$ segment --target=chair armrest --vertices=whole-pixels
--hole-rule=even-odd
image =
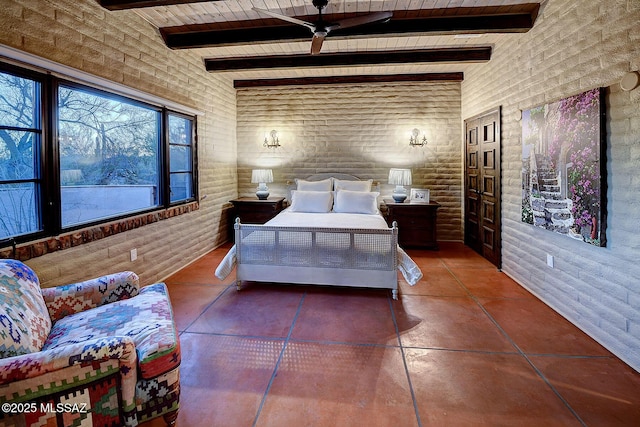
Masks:
[[[138,358],[139,374],[141,378],[150,379],[175,369],[181,362],[181,356],[179,336],[174,320],[173,313],[166,285],[162,282],[140,288],[140,295],[136,298],[139,302],[141,308],[146,314],[145,318],[154,326],[140,330],[135,339]],[[147,309],[152,306],[152,310]]]
[[[137,355],[134,342],[130,337],[112,337],[91,340],[33,353],[8,358],[0,359],[0,403],[15,402],[35,402],[39,399],[55,398],[55,394],[65,390],[76,389],[80,386],[84,385],[89,387],[93,377],[99,378],[109,372],[110,367],[117,369],[119,380],[120,411],[127,426],[135,425],[137,370]],[[0,425],[4,425],[2,420],[0,415]],[[89,375],[87,369],[93,373]]]
[[[27,379],[32,378],[78,364],[98,362],[109,359],[119,359],[122,373],[128,377],[132,377],[135,385],[137,375],[136,370],[137,356],[134,341],[128,337],[111,337],[109,338],[101,338],[80,343],[23,355],[0,359],[0,386]]]
[[[108,275],[78,283],[42,289],[42,294],[53,323],[66,316],[109,303],[133,297],[139,293],[139,278],[135,273],[128,271]]]

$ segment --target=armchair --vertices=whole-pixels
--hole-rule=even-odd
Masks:
[[[41,289],[36,275],[26,264],[13,260],[0,260],[0,408],[0,425],[41,426],[136,426],[140,422],[163,415],[167,425],[175,425],[179,404],[179,379],[180,347],[166,286],[162,283],[140,288],[137,274],[130,272],[118,273],[76,284]]]

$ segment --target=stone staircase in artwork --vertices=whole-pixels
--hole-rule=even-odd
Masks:
[[[536,153],[535,158],[537,175],[537,183],[538,193],[531,195],[531,205],[533,213],[534,226],[542,227],[563,234],[568,234],[572,225],[574,224],[574,219],[571,212],[572,206],[572,200],[562,196],[560,179],[556,171],[551,165],[550,159],[545,155]],[[536,177],[532,176],[532,182]]]

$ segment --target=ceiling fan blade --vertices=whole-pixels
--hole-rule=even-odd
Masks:
[[[254,7],[252,9],[257,12],[265,14],[273,17],[279,19],[295,24],[304,26],[308,28],[313,32],[315,32],[316,28],[314,24],[295,18],[284,15],[279,14],[266,10]]]
[[[313,38],[312,37],[311,54],[314,55],[319,54],[325,37],[327,33],[325,32],[315,32]]]
[[[347,28],[374,22],[383,21],[390,19],[393,15],[393,13],[389,11],[385,12],[378,12],[370,14],[359,16],[338,21],[326,27],[328,31]]]

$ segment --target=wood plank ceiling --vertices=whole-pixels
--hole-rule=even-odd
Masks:
[[[308,28],[270,17],[252,9],[258,8],[312,23],[318,21],[318,11],[311,0],[98,0],[101,5],[115,13],[136,13],[157,28],[166,45],[171,49],[196,51],[203,58],[203,66],[210,72],[231,74],[238,87],[274,84],[329,83],[350,81],[426,80],[462,80],[464,73],[472,64],[490,60],[493,45],[502,37],[516,37],[532,28],[545,0],[330,0],[322,12],[324,22],[331,22],[389,10],[393,15],[388,22],[380,22],[336,30],[327,35],[319,55],[309,54],[313,32]]]

